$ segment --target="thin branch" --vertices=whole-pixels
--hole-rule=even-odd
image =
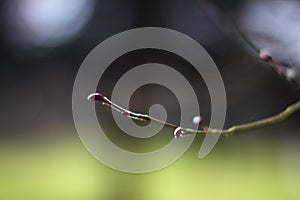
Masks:
[[[149,115],[133,112],[122,107],[116,104],[110,100],[106,97],[99,93],[94,93],[88,96],[88,100],[98,101],[107,106],[117,111],[125,116],[136,120],[145,121],[153,121],[159,124],[174,128],[174,137],[180,137],[185,136],[191,134],[202,134],[219,133],[225,135],[231,135],[259,128],[264,127],[278,123],[286,119],[295,113],[300,110],[300,101],[297,102],[289,106],[281,112],[273,116],[259,120],[249,123],[238,125],[233,126],[227,129],[223,129],[223,130],[204,128],[200,130],[186,128],[180,127],[171,123],[165,122]]]
[[[280,64],[274,60],[271,56],[271,55],[265,58],[261,57],[261,58],[273,67],[273,69],[275,69],[279,75],[285,78],[289,81],[296,85],[299,89],[300,87],[300,83],[296,80],[295,80],[293,76],[289,76],[287,72],[287,70],[289,70],[287,66]]]
[[[231,34],[234,34],[242,40],[253,50],[257,53],[259,53],[260,49],[247,37],[239,27],[238,23],[236,21],[236,16],[233,16],[232,14],[225,5],[221,2],[218,5],[218,6],[214,3],[213,3],[208,0],[203,0],[202,5],[203,6],[204,6],[203,12],[208,18],[219,30],[224,31],[224,23],[226,23],[225,26],[227,28],[231,28]],[[220,19],[216,20],[213,18],[215,18],[215,13],[218,13],[218,18]],[[211,13],[210,9],[211,10],[213,11]]]
[[[188,128],[180,127],[174,124],[163,121],[146,114],[139,113],[133,112],[122,107],[116,104],[106,97],[99,93],[94,93],[88,96],[88,100],[98,101],[107,106],[117,111],[127,117],[135,120],[146,121],[152,121],[159,124],[174,128],[174,135],[176,138],[186,136],[192,134],[204,134],[219,133],[223,135],[231,135],[243,132],[260,128],[272,125],[280,122],[286,119],[295,113],[300,110],[300,101],[297,102],[289,106],[281,112],[273,116],[262,119],[252,122],[233,126],[227,129],[220,130],[207,128],[206,126],[202,126],[200,130],[192,129]],[[237,35],[239,35],[242,40],[244,40],[246,44],[258,54],[260,58],[272,66],[276,70],[279,75],[284,76],[288,80],[292,82],[300,88],[300,84],[293,77],[289,77],[286,72],[288,68],[287,66],[280,64],[273,59],[271,55],[266,52],[262,49],[257,48],[255,44],[247,37],[239,27],[235,21],[233,16],[229,14],[231,12],[226,12],[226,9],[222,9],[225,13]]]
[[[244,41],[247,46],[259,55],[260,58],[264,61],[271,65],[272,67],[278,74],[294,84],[299,88],[300,88],[300,84],[296,79],[295,81],[295,77],[291,76],[288,72],[290,69],[287,64],[280,63],[276,61],[273,59],[271,54],[267,55],[265,54],[265,50],[263,49],[258,48],[251,40],[240,28],[238,24],[235,19],[236,19],[224,4],[220,3],[218,7],[212,3],[209,2],[211,1],[204,0],[203,4],[207,8],[203,10],[211,21],[220,29],[223,29],[219,27],[225,26],[224,25],[224,21],[228,22],[227,26],[230,26],[234,32],[240,39]],[[222,14],[222,20],[216,21],[209,11],[211,9],[216,10]]]

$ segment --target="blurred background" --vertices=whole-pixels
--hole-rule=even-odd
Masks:
[[[288,105],[300,99],[300,91],[292,84],[280,76],[268,65],[260,60],[256,52],[252,50],[236,31],[234,24],[259,48],[268,48],[278,60],[288,64],[298,72],[299,64],[300,41],[298,37],[300,2],[291,0],[279,1],[249,1],[237,0],[213,1],[187,0],[183,1],[161,0],[146,1],[134,0],[66,0],[1,0],[0,5],[0,63],[1,67],[0,84],[1,93],[0,108],[0,200],[24,200],[43,199],[48,200],[154,199],[300,199],[300,132],[300,112],[280,124],[234,136],[221,138],[212,152],[203,160],[198,159],[198,152],[204,136],[197,136],[192,146],[180,159],[170,166],[159,171],[146,174],[129,174],[116,171],[105,166],[92,157],[81,143],[74,125],[72,115],[72,89],[76,74],[81,64],[90,51],[101,42],[113,35],[132,28],[153,26],[174,29],[191,37],[200,43],[209,53],[217,65],[223,77],[228,99],[226,127],[269,116],[282,110]],[[123,56],[113,63],[101,79],[102,85],[98,87],[105,95],[110,96],[115,82],[129,66],[142,64],[155,61],[173,66],[185,75],[196,90],[204,119],[210,119],[210,102],[206,87],[200,77],[195,76],[192,70],[186,62],[170,53],[151,50],[137,51]],[[158,148],[172,138],[172,131],[166,128],[158,135],[145,141],[132,138],[120,132],[113,121],[110,110],[100,105],[96,105],[98,114],[106,117],[100,123],[107,127],[109,137],[117,144],[132,151],[147,151]],[[155,86],[146,86],[139,89],[132,98],[131,109],[146,113],[152,104],[162,102],[168,112],[168,121],[179,123],[178,105],[172,94],[166,88]]]

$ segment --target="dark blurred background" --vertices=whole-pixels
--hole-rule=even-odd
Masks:
[[[209,53],[217,65],[222,75],[226,89],[228,102],[226,126],[243,123],[275,114],[300,98],[300,91],[294,85],[278,75],[271,67],[259,59],[259,57],[236,32],[231,20],[238,24],[250,1],[235,0],[217,1],[205,1],[187,0],[183,1],[161,0],[146,1],[134,0],[115,0],[111,1],[75,0],[66,1],[58,0],[1,0],[0,31],[1,72],[0,87],[2,93],[0,103],[1,114],[0,119],[0,199],[6,200],[25,199],[189,199],[299,199],[300,172],[299,145],[299,113],[280,124],[230,137],[222,137],[213,151],[206,159],[199,160],[197,155],[203,136],[198,136],[189,151],[174,164],[162,170],[148,174],[135,175],[118,172],[103,165],[96,160],[85,150],[78,137],[72,118],[72,89],[76,74],[81,64],[90,51],[101,42],[113,35],[132,28],[153,26],[174,29],[191,37],[200,43]],[[210,101],[205,86],[197,86],[197,79],[183,61],[167,53],[148,50],[143,52],[137,51],[113,64],[105,77],[102,77],[105,87],[101,88],[106,95],[110,95],[114,80],[120,76],[128,64],[139,64],[156,61],[180,68],[199,91],[200,106],[204,118],[210,118]],[[145,87],[136,94],[137,98],[132,104],[133,108],[144,112],[158,98],[148,95],[163,88],[154,87],[149,89]],[[111,126],[112,135],[118,136],[109,115],[104,124]],[[166,93],[159,99],[174,98],[171,94]],[[100,107],[100,112],[110,113],[109,109]],[[123,146],[135,143],[124,139]],[[178,116],[174,115],[168,119],[177,122]],[[141,101],[142,95],[147,95],[147,100]],[[156,148],[158,140],[154,140],[152,145]],[[169,110],[174,112],[175,107],[170,106]],[[281,33],[284,38],[286,30]],[[290,31],[298,25],[294,24]]]

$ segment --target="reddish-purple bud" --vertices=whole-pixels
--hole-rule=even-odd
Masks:
[[[86,98],[91,101],[97,101],[103,102],[107,101],[105,100],[103,95],[100,93],[95,93],[91,94]]]
[[[271,52],[267,49],[261,49],[259,53],[260,58],[265,61],[268,61],[272,59]]]

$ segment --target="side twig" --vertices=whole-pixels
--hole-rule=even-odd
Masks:
[[[220,130],[216,129],[206,129],[206,128],[199,130],[180,127],[171,123],[165,122],[149,115],[133,112],[122,107],[116,104],[106,97],[99,93],[94,93],[88,96],[88,100],[100,102],[105,105],[119,112],[125,116],[131,118],[135,120],[146,121],[153,121],[159,124],[174,128],[174,137],[180,137],[185,136],[191,134],[202,134],[219,133],[225,135],[231,135],[259,128],[264,127],[278,123],[286,119],[295,113],[300,110],[300,101],[297,102],[289,106],[281,112],[273,116],[248,123],[244,124],[238,125],[233,126],[227,129]]]

